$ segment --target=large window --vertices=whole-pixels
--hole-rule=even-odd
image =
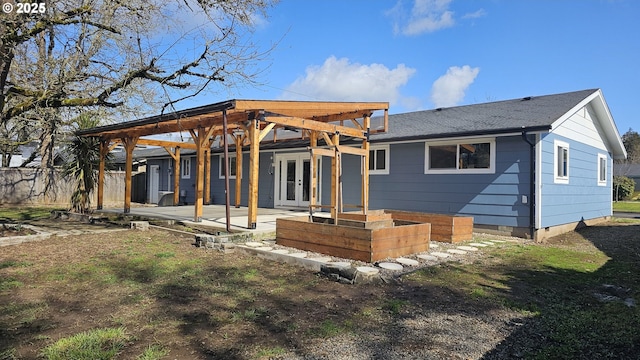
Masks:
[[[607,184],[607,155],[602,154],[598,154],[598,185],[601,186],[606,186]]]
[[[185,179],[189,179],[190,177],[191,163],[191,158],[181,158],[181,164],[180,168],[181,174],[181,178]]]
[[[435,142],[426,144],[425,173],[491,173],[495,172],[495,139],[476,139],[472,140],[453,142]]]
[[[567,184],[569,183],[569,144],[561,141],[556,140],[554,143],[554,183]]]
[[[371,146],[369,152],[369,173],[374,175],[377,174],[389,174],[389,146],[387,145],[377,146]]]
[[[229,178],[231,179],[235,179],[237,174],[236,173],[236,157],[235,155],[231,156],[230,154],[229,159]],[[220,155],[219,168],[219,178],[224,180],[225,174],[224,159],[224,155]]]

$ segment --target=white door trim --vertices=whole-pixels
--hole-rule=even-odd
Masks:
[[[274,207],[308,207],[310,201],[303,201],[303,165],[305,160],[310,161],[310,153],[303,153],[298,153],[276,154],[274,163],[275,169],[274,174],[275,178],[274,185]],[[296,166],[295,183],[295,200],[286,200],[286,168],[286,162],[291,160],[295,161]],[[322,171],[321,167],[322,161],[321,157],[317,157],[319,164],[317,167],[318,175],[317,194],[317,203],[321,204],[321,181]]]

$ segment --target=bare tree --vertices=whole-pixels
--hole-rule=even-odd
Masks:
[[[126,0],[43,0],[29,7],[30,13],[26,15],[18,2],[4,1],[13,5],[13,11],[0,16],[0,151],[3,166],[8,166],[11,155],[19,145],[34,141],[39,143],[43,167],[50,167],[58,134],[69,126],[68,121],[84,111],[100,109],[120,119],[130,116],[139,116],[142,111],[164,110],[176,103],[222,83],[227,87],[243,82],[256,83],[265,59],[274,46],[251,43],[251,36],[256,20],[264,17],[275,0]]]

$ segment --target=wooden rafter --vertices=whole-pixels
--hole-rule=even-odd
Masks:
[[[354,128],[307,119],[295,117],[272,116],[268,116],[264,118],[264,120],[271,123],[279,124],[285,126],[311,130],[325,132],[333,134],[337,133],[346,136],[364,139],[368,136],[364,131]]]

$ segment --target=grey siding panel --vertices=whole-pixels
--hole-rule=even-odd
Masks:
[[[270,208],[274,207],[274,179],[272,163],[273,156],[273,152],[261,152],[259,158],[258,202],[258,207]],[[225,182],[224,178],[220,178],[220,163],[223,158],[220,154],[213,154],[211,162],[211,182],[212,204],[225,204]],[[248,151],[244,151],[242,163],[242,177],[241,206],[248,206],[249,175],[249,156]],[[235,206],[235,197],[236,179],[229,179],[229,190],[230,204]],[[234,151],[229,155],[235,155]]]
[[[180,158],[190,158],[190,178],[184,179],[180,175],[180,188],[181,192],[186,191],[186,198],[180,198],[180,202],[185,202],[188,204],[195,204],[195,189],[196,167],[196,156],[183,156]]]
[[[529,205],[522,202],[522,195],[529,197],[529,146],[519,137],[496,138],[496,174],[424,174],[425,152],[425,143],[391,144],[390,149],[390,171],[388,175],[370,175],[370,209],[396,209],[473,216],[475,223],[486,225],[524,227],[528,226]],[[344,176],[345,202],[360,203],[360,172],[358,162],[345,159]]]

